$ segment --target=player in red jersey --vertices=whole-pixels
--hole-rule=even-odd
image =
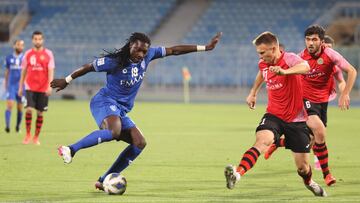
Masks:
[[[305,40],[306,48],[299,55],[308,62],[311,68],[310,72],[303,77],[304,97],[304,105],[307,110],[309,117],[307,124],[314,134],[315,142],[312,148],[313,148],[314,153],[319,160],[324,179],[327,185],[330,186],[336,183],[336,179],[331,175],[328,163],[328,152],[325,140],[327,121],[327,110],[328,102],[334,95],[334,82],[333,77],[337,67],[346,72],[348,76],[346,82],[339,87],[340,91],[340,95],[338,105],[341,110],[345,110],[349,109],[350,102],[350,98],[349,94],[355,82],[357,72],[354,67],[350,64],[337,52],[329,47],[325,46],[324,41],[325,31],[321,26],[313,25],[306,29],[305,34]],[[283,146],[287,143],[283,140],[276,145],[272,145],[266,153],[267,158],[276,150],[277,146]],[[340,78],[342,76],[336,76]]]
[[[264,32],[257,37],[253,42],[260,57],[259,66],[259,71],[257,75],[253,86],[246,100],[250,109],[254,109],[256,102],[256,96],[264,80],[268,91],[268,103],[265,115],[262,118],[256,130],[256,140],[253,146],[245,152],[237,168],[229,164],[224,171],[227,184],[227,188],[232,189],[244,174],[254,166],[260,154],[266,151],[273,141],[279,139],[283,133],[287,139],[287,143],[286,147],[292,150],[294,157],[298,173],[302,177],[306,187],[317,196],[326,196],[326,192],[317,183],[312,180],[312,175],[311,168],[309,164],[310,140],[310,133],[306,125],[307,115],[303,105],[302,84],[301,74],[307,73],[310,69],[309,64],[294,53],[282,52],[280,50],[278,40],[276,36],[270,32]]]
[[[22,95],[23,89],[23,84],[25,84],[26,96],[26,117],[25,115],[26,123],[26,135],[23,141],[23,144],[28,144],[31,139],[31,132],[32,111],[35,109],[37,112],[36,127],[35,134],[32,141],[35,145],[40,145],[39,136],[43,121],[43,112],[48,110],[48,96],[50,96],[52,89],[49,82],[53,80],[55,66],[53,52],[43,46],[44,38],[43,33],[39,31],[35,31],[32,35],[33,48],[27,51],[24,56],[22,63],[22,70],[18,95]]]

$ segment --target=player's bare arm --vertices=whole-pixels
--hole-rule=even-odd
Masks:
[[[52,81],[54,77],[54,68],[49,68],[48,71],[48,79],[49,77],[48,81]],[[46,95],[49,96],[50,96],[52,92],[52,89],[49,83],[49,86],[46,92]]]
[[[354,84],[356,79],[357,73],[356,69],[351,65],[350,66],[344,69],[343,69],[346,73],[347,71],[347,79],[345,87],[340,96],[339,99],[338,105],[341,110],[345,110],[349,109],[350,103],[350,97],[349,95],[352,88]]]
[[[77,78],[86,74],[90,72],[94,72],[95,70],[92,64],[93,63],[89,63],[84,65],[80,68],[76,70],[70,75],[65,78],[59,79],[54,79],[50,84],[51,87],[56,89],[56,93],[57,92],[67,87],[71,80]]]
[[[279,75],[283,75],[298,74],[303,74],[307,73],[310,69],[308,63],[304,62],[302,63],[300,63],[288,69],[283,69],[279,66],[271,66],[269,67],[270,71],[275,73]]]
[[[24,67],[21,72],[21,75],[19,83],[18,95],[21,97],[23,94],[23,90],[24,82],[27,71],[26,67],[25,69]]]
[[[209,51],[214,49],[219,41],[222,34],[221,32],[220,32],[216,34],[207,45],[203,46],[193,45],[179,45],[171,47],[167,47],[166,50],[166,56],[176,55],[180,55],[198,51]]]
[[[8,83],[9,71],[6,67],[5,71],[4,80],[5,80],[4,83],[5,90],[7,91]]]
[[[262,71],[258,71],[257,75],[254,82],[253,87],[252,87],[248,96],[246,99],[246,101],[250,109],[255,109],[256,102],[256,98],[258,91],[259,91],[262,84],[263,83],[264,79],[261,72]]]

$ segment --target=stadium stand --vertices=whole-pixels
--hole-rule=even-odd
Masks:
[[[130,34],[132,32],[143,32],[149,34],[154,30],[175,4],[176,0],[161,0],[157,1],[137,0],[138,1],[126,0],[119,1],[115,0],[106,0],[101,1],[97,0],[60,0],[39,0],[38,5],[32,7],[32,18],[26,29],[17,37],[25,40],[27,48],[31,46],[31,33],[35,30],[40,30],[44,32],[46,41],[45,46],[53,50],[55,57],[57,69],[56,76],[59,77],[66,75],[74,69],[86,62],[90,61],[103,52],[102,48],[112,52],[114,48],[119,48]],[[93,82],[104,82],[102,77],[85,76],[77,81],[82,82],[88,81]],[[0,49],[1,53],[9,53],[12,49],[7,45],[0,45]]]
[[[186,65],[192,74],[191,85],[196,86],[250,86],[257,72],[257,65],[258,57],[251,42],[255,36],[268,29],[278,35],[281,43],[285,44],[286,50],[297,52],[303,48],[303,30],[334,6],[337,0],[278,0],[274,1],[254,0],[211,0],[207,9],[180,42],[185,43],[200,43],[205,44],[216,32],[220,31],[224,33],[221,42],[215,51],[206,54],[200,53],[183,56],[181,58],[171,57],[165,60],[157,60],[151,71],[147,72],[146,83],[150,86],[170,86],[182,84],[181,68]],[[110,51],[121,46],[130,33],[135,31],[144,32],[150,35],[159,29],[164,20],[180,3],[176,0],[161,0],[157,1],[139,0],[75,0],[29,0],[32,17],[28,25],[18,38],[25,39],[27,49],[31,44],[31,33],[35,30],[42,30],[45,34],[46,40],[45,45],[54,51],[57,69],[55,73],[57,77],[65,76],[75,68],[91,60],[105,49]],[[75,81],[78,83],[104,83],[103,76],[90,74]],[[0,47],[1,56],[11,51],[10,45],[2,43]],[[352,10],[343,9],[345,13],[352,13]]]
[[[222,31],[224,34],[221,42],[214,52],[206,56],[199,54],[182,57],[182,60],[174,59],[160,61],[155,68],[160,69],[154,73],[149,72],[148,76],[148,80],[151,84],[155,84],[159,81],[164,84],[181,84],[182,81],[180,73],[182,66],[188,66],[192,74],[192,85],[207,85],[246,86],[250,86],[257,72],[257,64],[258,58],[251,42],[255,36],[266,30],[276,33],[279,37],[281,43],[285,44],[287,50],[298,52],[303,48],[303,30],[331,7],[337,1],[331,0],[327,1],[297,0],[288,1],[286,0],[268,1],[258,0],[247,1],[243,0],[213,0],[209,8],[189,33],[185,36],[184,43],[196,43],[200,42],[205,43],[218,31]],[[167,68],[166,67],[172,67],[172,75]],[[205,56],[207,60],[203,60]]]

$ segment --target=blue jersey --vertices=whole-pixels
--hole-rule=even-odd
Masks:
[[[99,93],[105,96],[114,99],[118,103],[124,107],[126,112],[129,112],[133,107],[135,98],[140,87],[146,72],[148,65],[152,60],[166,56],[166,52],[164,47],[159,47],[155,48],[149,47],[147,54],[141,62],[137,63],[130,63],[125,67],[123,68],[118,65],[117,59],[106,57],[99,58],[93,61],[93,66],[97,72],[107,72],[106,81],[107,81],[106,86],[100,89]]]
[[[21,73],[21,62],[23,58],[23,54],[22,53],[17,56],[16,55],[15,53],[8,55],[5,60],[4,63],[5,68],[8,69],[8,88],[15,89],[17,90],[18,89]]]

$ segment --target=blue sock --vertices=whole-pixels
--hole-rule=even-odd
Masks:
[[[17,119],[16,128],[19,128],[22,120],[23,112],[22,111],[18,111],[17,114]]]
[[[128,167],[131,162],[135,160],[138,155],[142,152],[142,150],[134,145],[129,145],[128,147],[124,149],[118,157],[117,159],[104,175],[100,177],[99,181],[102,182],[103,182],[105,178],[108,174],[116,172],[116,173],[120,173],[122,171],[127,167]]]
[[[110,130],[96,130],[80,140],[76,143],[72,145],[69,146],[71,149],[73,155],[79,150],[85,148],[91,147],[95,145],[99,144],[103,142],[107,142],[113,140],[112,134]]]
[[[10,124],[11,112],[10,110],[6,110],[5,113],[6,128],[9,128]]]

